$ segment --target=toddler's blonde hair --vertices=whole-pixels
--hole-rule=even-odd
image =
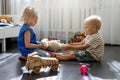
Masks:
[[[95,25],[99,31],[100,27],[101,29],[101,18],[100,17],[96,15],[91,15],[93,16],[89,16],[89,17],[85,19],[84,24],[86,24],[94,26]]]
[[[30,6],[27,6],[24,10],[22,16],[21,17],[21,21],[24,21],[24,23],[29,24],[31,19],[35,18],[38,19],[38,15],[34,8]]]

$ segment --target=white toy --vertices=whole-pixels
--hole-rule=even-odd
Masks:
[[[42,44],[52,50],[55,50],[62,49],[62,45],[65,45],[62,43],[60,43],[60,40],[50,40],[49,42],[49,40],[45,38],[46,39],[42,39],[41,42],[42,43],[44,43]]]

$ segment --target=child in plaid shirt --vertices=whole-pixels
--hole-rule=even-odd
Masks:
[[[56,58],[60,60],[64,60],[77,59],[79,61],[100,61],[100,60],[104,53],[104,41],[103,39],[98,32],[100,30],[101,26],[101,20],[99,16],[93,15],[85,19],[84,24],[84,28],[87,35],[85,39],[82,41],[78,43],[65,44],[65,45],[61,47],[65,50],[69,50],[69,49],[72,51],[66,52],[61,54],[55,53]]]

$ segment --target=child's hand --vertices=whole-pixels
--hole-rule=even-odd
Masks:
[[[70,44],[65,44],[61,47],[65,50],[71,49],[69,48]]]
[[[45,49],[49,48],[48,47],[41,43],[40,42],[41,47],[39,48]]]

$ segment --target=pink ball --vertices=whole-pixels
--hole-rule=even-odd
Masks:
[[[84,75],[88,73],[88,66],[86,65],[81,65],[80,68],[81,75],[82,73]]]

